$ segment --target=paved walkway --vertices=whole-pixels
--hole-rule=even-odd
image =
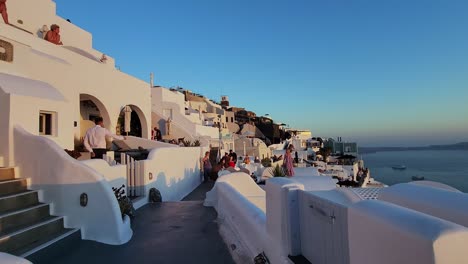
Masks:
[[[148,263],[168,264],[189,263],[201,263],[205,264],[212,263],[234,263],[228,249],[219,234],[216,219],[217,215],[215,209],[202,206],[206,191],[211,189],[213,183],[203,183],[181,202],[167,202],[146,205],[138,210],[136,218],[132,222],[132,227],[134,234],[130,242],[120,246],[112,246],[90,241],[83,240],[75,247],[70,248],[60,257],[42,262],[47,264],[64,263],[68,264],[99,263],[137,263],[141,264]]]

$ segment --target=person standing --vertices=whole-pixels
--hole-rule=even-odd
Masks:
[[[160,141],[162,141],[162,134],[159,128],[155,127],[154,130],[155,128],[155,140]]]
[[[9,24],[6,3],[7,0],[0,0],[0,12],[5,23],[5,24]]]
[[[286,176],[290,177],[294,176],[293,159],[292,155],[292,151],[294,151],[294,148],[292,144],[287,148],[287,149],[285,154],[283,163],[283,167],[285,171]]]
[[[152,140],[161,141],[162,139],[162,134],[160,130],[159,131],[158,127],[154,127],[152,131]]]
[[[91,153],[91,159],[102,159],[104,154],[107,152],[106,145],[106,137],[111,137],[115,139],[121,140],[125,140],[126,137],[113,134],[108,129],[104,128],[103,121],[103,117],[96,117],[95,122],[96,126],[92,127],[93,128],[88,129],[84,138],[84,145],[87,150]]]
[[[209,156],[211,152],[207,151],[206,150],[204,158],[202,160],[203,166],[204,182],[208,182],[209,181],[212,170],[212,167]]]

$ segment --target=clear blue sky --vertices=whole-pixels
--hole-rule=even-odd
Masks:
[[[468,140],[468,0],[398,0],[386,1],[364,0],[188,0],[104,1],[88,0],[74,1],[56,0],[58,13],[93,34],[95,48],[114,57],[123,71],[148,81],[149,72],[155,72],[156,83],[167,87],[180,86],[219,101],[220,94],[229,95],[231,105],[244,107],[261,115],[268,113],[277,121],[287,123],[292,127],[309,129],[317,136],[341,136],[346,140],[357,140],[361,146],[382,146],[421,145],[437,143],[452,143]]]

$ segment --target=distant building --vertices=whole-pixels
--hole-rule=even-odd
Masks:
[[[220,103],[223,108],[225,109],[229,107],[229,100],[228,96],[222,96],[221,99],[221,103]]]
[[[334,139],[330,138],[324,142],[324,146],[330,148],[332,153],[333,154],[352,155],[357,157],[358,153],[358,144],[355,142],[342,142],[340,137],[337,142]]]

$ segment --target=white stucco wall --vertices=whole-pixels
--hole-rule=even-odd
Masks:
[[[376,263],[385,264],[403,263],[420,264],[443,264],[466,263],[466,245],[468,241],[468,229],[456,224],[412,210],[381,201],[373,201],[367,200],[356,203],[348,209],[348,213],[350,248],[350,264],[372,264]]]
[[[10,141],[9,134],[10,129],[8,125],[9,124],[10,112],[9,114],[10,104],[9,95],[2,92],[0,88],[0,120],[4,124],[0,126],[0,166],[5,166],[9,165],[10,146],[11,142]]]
[[[179,201],[196,188],[202,182],[202,176],[200,172],[200,161],[203,155],[205,149],[200,147],[162,148],[153,149],[150,153],[147,160],[143,160],[144,172],[144,182],[145,186],[144,190],[145,196],[148,196],[150,189],[154,187],[160,191],[162,196],[163,201]],[[150,172],[152,175],[152,179],[150,179]]]
[[[444,189],[418,185],[414,184],[403,183],[391,186],[387,188],[383,188],[379,194],[379,200],[395,204],[431,215],[456,223],[463,226],[468,227],[468,194],[464,193],[445,190]]]
[[[122,219],[120,209],[116,198],[108,182],[103,175],[72,158],[50,139],[43,137],[32,135],[20,127],[16,127],[14,140],[15,148],[15,160],[19,170],[19,177],[30,179],[30,188],[34,190],[40,190],[40,202],[51,203],[51,214],[64,217],[64,224],[66,228],[80,228],[83,239],[93,240],[103,243],[115,245],[123,244],[129,241],[133,233],[130,227],[130,221],[128,217]],[[88,203],[86,207],[80,206],[80,197],[85,192],[88,197]]]
[[[130,76],[104,64],[95,61],[64,48],[52,44],[12,27],[5,27],[0,34],[0,38],[12,43],[14,47],[14,61],[10,63],[0,62],[2,72],[14,75],[23,76],[35,80],[42,81],[54,87],[64,96],[68,104],[65,112],[60,112],[59,116],[65,115],[67,120],[58,124],[60,129],[72,129],[72,133],[64,133],[55,140],[64,148],[72,148],[74,139],[73,134],[79,139],[80,107],[80,94],[90,95],[89,98],[93,98],[100,109],[105,122],[105,126],[114,133],[122,107],[130,104],[138,114],[142,123],[143,137],[149,138],[150,134],[151,110],[151,105],[149,84]],[[32,124],[22,124],[29,131],[36,132],[27,128],[38,124],[37,118]],[[13,112],[11,122],[15,120],[17,112]],[[74,128],[74,121],[78,121],[78,127]]]
[[[54,1],[48,0],[37,0],[33,1],[25,0],[16,0],[7,2],[9,18],[9,22],[17,26],[33,33],[35,37],[39,37],[37,32],[46,24],[49,28],[53,24],[58,24],[60,28],[61,39],[64,45],[80,48],[94,55],[95,57],[100,58],[102,54],[102,52],[92,49],[92,35],[75,24],[67,22],[65,19],[56,15],[56,5]],[[113,57],[108,56],[107,65],[112,68],[115,65]],[[18,20],[22,20],[22,24],[18,23]]]
[[[89,159],[91,160],[80,161],[85,165],[89,167],[97,172],[103,176],[111,187],[120,188],[124,183],[126,186],[127,182],[126,176],[127,168],[125,165],[115,165],[111,166],[105,161],[101,159]]]
[[[173,109],[173,111],[177,111],[181,114],[185,114],[185,96],[181,93],[176,91],[172,91],[164,87],[152,87],[151,90],[151,95],[153,108],[158,109],[161,113],[163,109]]]

